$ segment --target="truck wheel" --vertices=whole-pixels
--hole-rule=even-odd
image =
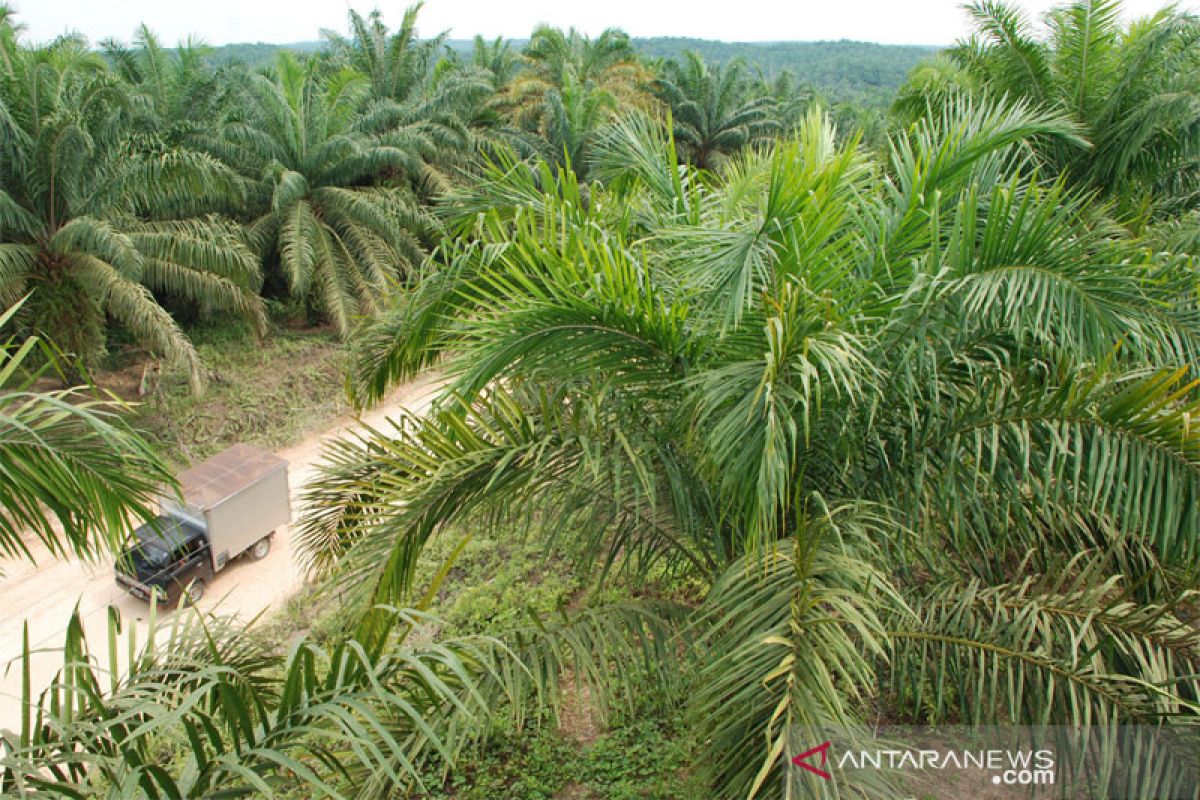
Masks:
[[[206,588],[205,580],[197,578],[186,587],[180,595],[180,606],[195,606],[202,598]]]
[[[249,553],[252,560],[256,561],[261,560],[267,556],[270,550],[271,544],[270,537],[268,536],[259,540],[250,548]]]

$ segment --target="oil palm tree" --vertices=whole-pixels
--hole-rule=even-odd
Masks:
[[[909,124],[936,109],[944,106],[960,94],[977,93],[981,90],[973,76],[957,64],[951,56],[943,52],[919,64],[910,71],[904,84],[899,89],[891,107],[891,112],[905,124]]]
[[[293,297],[313,303],[345,335],[359,316],[371,313],[391,288],[404,279],[424,255],[424,243],[436,226],[434,219],[420,207],[410,189],[375,184],[383,176],[400,183],[419,180],[435,145],[419,131],[389,126],[390,109],[367,105],[370,84],[353,70],[340,70],[322,80],[315,60],[303,65],[287,53],[280,56],[273,78],[261,75],[253,78],[245,118],[231,117],[203,146],[253,180],[248,238],[266,261],[277,263]]]
[[[677,146],[688,162],[701,169],[713,169],[727,156],[778,131],[782,127],[774,117],[774,104],[769,97],[752,97],[743,64],[736,62],[725,65],[708,65],[694,50],[684,53],[683,63],[667,61],[655,83],[656,93],[671,110]]]
[[[8,4],[0,4],[0,66],[6,75],[11,77],[15,68],[14,61],[19,45],[19,36],[24,32],[24,26],[14,20],[16,13],[12,6]]]
[[[238,177],[222,163],[201,153],[137,134],[132,123],[131,101],[123,86],[105,70],[103,61],[79,39],[61,39],[43,48],[17,48],[10,71],[0,76],[0,300],[7,304],[32,291],[23,313],[28,325],[49,333],[58,346],[89,363],[103,350],[106,316],[119,322],[140,342],[184,367],[195,389],[202,385],[202,366],[190,341],[151,292],[173,296],[207,309],[230,311],[247,317],[261,329],[265,319],[256,291],[260,281],[258,265],[231,225],[200,215],[241,192]]]
[[[480,36],[475,36],[469,59],[451,49],[437,66],[435,80],[439,82],[447,80],[463,81],[465,77],[477,85],[482,84],[489,87],[487,91],[461,95],[460,114],[474,143],[468,150],[471,155],[479,153],[487,157],[494,157],[502,150],[512,150],[527,156],[535,154],[543,143],[535,132],[523,129],[514,123],[509,100],[510,87],[521,69],[521,59],[512,42],[501,37],[489,41]],[[473,165],[468,161],[464,165],[470,169]]]
[[[651,75],[640,62],[627,34],[617,29],[607,29],[593,40],[573,28],[567,31],[547,26],[538,26],[533,32],[524,53],[524,71],[511,83],[512,100],[536,116],[542,98],[548,90],[561,87],[567,74],[581,84],[590,84],[607,91],[627,107],[642,107],[648,99],[647,90]]]
[[[130,90],[132,107],[139,116],[144,130],[157,135],[174,144],[187,144],[192,136],[221,115],[230,90],[225,84],[232,74],[227,70],[219,74],[208,63],[209,49],[192,37],[172,49],[165,48],[155,34],[143,24],[137,30],[131,47],[113,39],[102,41],[101,46],[113,72],[126,83]]]
[[[1200,331],[1187,259],[1146,249],[1085,196],[1037,176],[1029,141],[1080,142],[1071,120],[1026,106],[959,100],[892,139],[886,163],[876,162],[813,113],[793,140],[741,162],[717,183],[678,167],[673,143],[646,123],[624,122],[593,151],[591,168],[606,188],[583,189],[571,173],[510,162],[452,200],[479,238],[447,250],[444,263],[379,320],[361,345],[356,397],[369,402],[394,380],[443,357],[454,379],[434,414],[363,434],[367,446],[338,452],[310,493],[301,544],[313,570],[338,576],[364,612],[408,597],[414,560],[428,539],[457,524],[485,525],[517,507],[544,528],[549,547],[580,557],[582,569],[681,569],[709,586],[705,599],[659,648],[683,651],[697,763],[718,798],[824,796],[829,787],[788,761],[825,730],[862,730],[881,701],[887,715],[971,724],[1169,724],[1194,733],[1200,720],[1200,637],[1186,620],[1200,554],[1200,438],[1188,421],[1200,408],[1193,372]],[[1161,775],[1118,770],[1109,784],[1132,796],[1151,796]],[[1176,762],[1169,780],[1191,780],[1186,763]]]
[[[521,60],[511,41],[500,37],[489,41],[478,35],[473,39],[470,64],[477,68],[486,70],[493,76],[493,89],[502,93],[517,76],[521,66]]]
[[[1098,190],[1135,213],[1148,204],[1173,214],[1194,205],[1200,172],[1200,96],[1195,75],[1200,67],[1200,22],[1194,16],[1169,8],[1128,24],[1122,24],[1120,0],[1082,0],[1057,7],[1045,15],[1046,33],[1040,36],[1020,8],[995,0],[982,0],[967,7],[976,27],[974,35],[951,50],[935,74],[928,67],[919,69],[914,79],[921,84],[901,93],[910,107],[915,95],[928,95],[936,105],[947,89],[981,92],[1069,114],[1088,144],[1044,147],[1039,150],[1048,166],[1082,188]]]
[[[588,142],[596,136],[616,108],[651,108],[655,100],[649,92],[651,74],[640,62],[627,34],[615,29],[606,29],[594,40],[573,29],[565,31],[547,26],[538,26],[524,52],[523,69],[509,84],[505,103],[516,125],[528,131],[537,133],[545,142],[543,156],[561,162],[568,160],[583,175],[586,171],[586,159],[580,160]]]
[[[481,69],[439,69],[446,33],[427,39],[419,38],[416,23],[422,3],[408,7],[398,30],[393,32],[387,27],[380,12],[375,10],[366,19],[351,9],[349,13],[350,38],[331,31],[322,31],[329,44],[333,63],[350,67],[367,77],[370,86],[371,112],[380,118],[381,129],[393,132],[409,131],[435,144],[435,149],[426,159],[429,164],[422,178],[435,190],[447,188],[449,168],[461,166],[478,148],[476,114],[492,97],[495,89],[490,74]]]
[[[560,166],[570,166],[581,179],[587,179],[590,147],[618,111],[617,99],[607,91],[596,86],[578,83],[572,76],[566,75],[562,86],[549,89],[544,96],[542,117],[538,130],[541,147],[548,159]]]
[[[233,621],[182,613],[165,625],[152,610],[147,640],[140,644],[132,632],[122,633],[120,616],[114,610],[109,616],[108,657],[90,648],[77,613],[72,617],[63,642],[63,666],[51,686],[37,697],[26,690],[26,710],[20,731],[0,731],[0,789],[17,795],[90,796],[101,794],[133,798],[200,797],[221,794],[342,798],[428,792],[440,783],[439,766],[466,755],[501,714],[534,706],[548,709],[556,675],[570,657],[618,682],[621,676],[595,645],[614,641],[614,625],[585,614],[570,623],[542,619],[513,635],[511,643],[481,636],[432,642],[409,635],[437,623],[429,615],[412,609],[388,611],[389,640],[365,647],[353,639],[338,639],[322,646],[302,637],[281,654]],[[657,630],[651,618],[641,630]],[[129,652],[125,662],[115,654]]]
[[[379,10],[374,11],[366,18],[353,10],[349,11],[350,38],[329,30],[321,31],[335,56],[366,77],[370,84],[371,95],[377,99],[388,99],[401,102],[420,95],[443,47],[446,34],[441,34],[431,39],[420,40],[416,27],[417,17],[422,5],[418,3],[406,9],[400,28],[393,32],[387,27]]]
[[[754,95],[767,98],[774,104],[773,116],[781,126],[783,132],[791,133],[802,123],[808,110],[817,99],[813,89],[800,80],[790,70],[784,69],[769,77],[760,73],[756,78],[752,91]]]

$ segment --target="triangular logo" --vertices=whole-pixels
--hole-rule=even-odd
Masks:
[[[827,762],[828,755],[828,751],[831,745],[831,741],[827,741],[822,744],[808,750],[793,757],[792,762],[793,764],[813,773],[826,780],[830,780],[832,776],[830,773],[807,762],[807,759],[819,753],[820,757],[820,767],[824,767]]]

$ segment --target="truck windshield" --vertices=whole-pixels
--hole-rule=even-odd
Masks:
[[[170,560],[170,554],[154,542],[146,541],[141,544],[142,554],[148,564],[155,567],[164,567]]]

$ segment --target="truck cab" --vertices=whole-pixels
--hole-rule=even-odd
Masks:
[[[208,539],[203,528],[179,517],[162,515],[154,523],[141,526],[135,532],[129,547],[116,562],[116,583],[135,596],[148,601],[154,596],[159,604],[172,605],[198,602],[213,574]]]

